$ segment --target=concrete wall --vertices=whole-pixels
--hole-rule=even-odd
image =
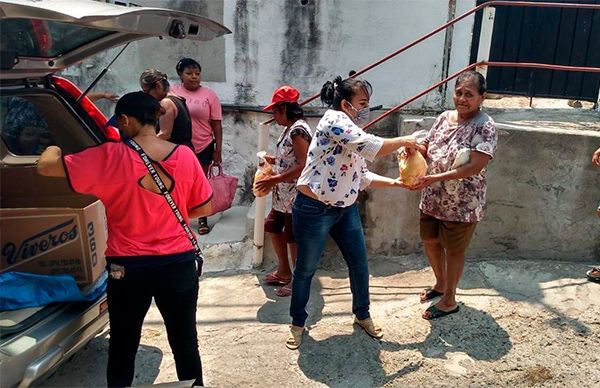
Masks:
[[[265,105],[276,87],[285,82],[297,86],[304,97],[318,92],[324,81],[369,64],[444,23],[451,14],[460,15],[475,4],[475,0],[311,0],[303,7],[298,0],[267,1],[263,0],[138,0],[138,4],[176,8],[200,13],[223,22],[234,33],[206,44],[193,44],[165,39],[134,44],[113,66],[112,70],[97,88],[121,93],[138,89],[137,78],[145,67],[156,67],[168,72],[171,80],[177,80],[173,66],[182,55],[197,57],[203,65],[204,83],[217,91],[224,103],[248,106]],[[600,134],[589,131],[546,131],[523,128],[510,128],[501,133],[497,156],[489,168],[488,210],[486,218],[478,227],[468,255],[472,257],[484,257],[568,259],[597,259],[600,255],[600,227],[594,211],[600,196],[600,174],[590,165],[590,155],[600,142]],[[366,75],[375,90],[371,105],[393,106],[440,79],[444,73],[452,73],[465,66],[468,60],[473,18],[469,18],[457,25],[447,40],[444,32]],[[366,236],[371,254],[392,255],[422,251],[418,234],[418,194],[402,190],[369,190],[361,197]],[[237,203],[251,200],[248,185],[252,177],[259,123],[270,117],[264,113],[229,110],[223,120],[225,141],[224,158],[226,172],[241,177]],[[111,58],[113,51],[107,55],[98,56],[67,72],[79,85],[85,86]],[[412,108],[439,109],[450,102],[447,91],[443,89],[413,103]],[[398,120],[389,119],[373,131],[387,136],[412,132],[418,123],[397,127]],[[386,176],[398,176],[396,159],[390,156],[373,163],[371,169]],[[272,125],[270,145],[275,142],[281,128]],[[101,103],[103,110],[110,111],[111,104]]]
[[[308,0],[305,6],[298,0],[137,0],[140,5],[178,9],[208,16],[226,25],[233,33],[210,42],[198,44],[170,39],[151,39],[132,44],[114,64],[112,70],[98,86],[96,90],[110,90],[121,94],[138,88],[138,76],[145,68],[155,67],[167,72],[172,81],[178,80],[174,68],[177,61],[183,56],[196,57],[203,65],[203,78],[206,85],[216,90],[224,103],[255,105],[264,105],[269,102],[273,89],[284,83],[295,85],[304,97],[318,93],[323,83],[339,75],[345,76],[352,69],[359,69],[387,55],[413,40],[445,23],[449,16],[462,14],[474,5],[475,0]],[[457,71],[468,63],[473,21],[472,16],[459,23],[447,40],[444,31],[364,75],[374,86],[373,105],[393,106],[441,79],[442,74]],[[117,50],[111,50],[67,71],[79,85],[87,85],[111,59]],[[440,108],[445,90],[434,92],[414,103],[413,107]]]

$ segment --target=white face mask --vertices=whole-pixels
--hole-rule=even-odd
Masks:
[[[349,104],[357,113],[355,117],[353,119],[354,122],[357,126],[362,127],[366,125],[370,120],[370,110],[369,106],[367,106],[358,110],[351,105],[353,104]]]

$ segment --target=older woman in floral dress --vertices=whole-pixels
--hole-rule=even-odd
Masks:
[[[484,77],[476,71],[467,71],[459,76],[456,82],[453,100],[456,109],[442,113],[437,119],[425,138],[419,145],[419,150],[428,160],[428,174],[412,190],[422,190],[420,205],[420,233],[427,256],[436,278],[435,286],[422,290],[420,298],[423,303],[441,296],[440,301],[426,309],[422,317],[427,320],[439,318],[459,311],[456,299],[456,289],[464,267],[465,253],[477,224],[483,217],[486,198],[486,167],[494,155],[497,143],[496,125],[491,117],[481,111],[480,107],[486,97],[486,82]],[[466,156],[461,163],[461,154]]]

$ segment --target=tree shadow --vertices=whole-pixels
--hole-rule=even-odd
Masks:
[[[106,369],[108,358],[108,339],[109,331],[106,330],[73,355],[71,359],[62,364],[49,378],[40,384],[45,387],[82,387],[86,386],[91,387],[95,387],[106,386]],[[135,370],[133,385],[138,385],[145,384],[149,385],[153,384],[159,374],[163,353],[159,348],[141,344],[136,355]]]
[[[422,361],[410,361],[410,357],[403,357],[406,364],[396,371],[386,371],[381,358],[382,352],[400,352],[410,350],[417,350],[426,358],[446,358],[452,353],[462,353],[475,360],[488,361],[498,360],[509,352],[512,346],[508,333],[488,314],[482,311],[461,305],[461,311],[454,315],[431,321],[431,330],[423,342],[401,344],[385,340],[377,341],[367,336],[358,326],[354,325],[354,333],[349,335],[336,335],[317,342],[308,332],[299,350],[298,365],[306,377],[332,387],[350,387],[381,386],[421,369]]]

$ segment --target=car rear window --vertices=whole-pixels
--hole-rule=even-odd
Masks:
[[[16,155],[39,155],[47,146],[55,144],[46,120],[33,103],[25,98],[16,96],[10,96],[8,97],[2,97],[1,101],[4,123],[3,121],[1,136],[5,143],[9,151]]]
[[[53,58],[73,50],[89,42],[111,34],[113,31],[102,30],[59,22],[31,19],[4,19],[0,24],[0,33],[2,37],[2,49],[16,52],[17,56],[24,57]]]
[[[59,145],[65,153],[75,152],[96,143],[88,128],[74,112],[54,95],[50,93],[34,93],[36,94],[4,95],[0,97],[0,137],[6,148],[12,155],[23,156],[40,155],[43,150],[50,145]]]

